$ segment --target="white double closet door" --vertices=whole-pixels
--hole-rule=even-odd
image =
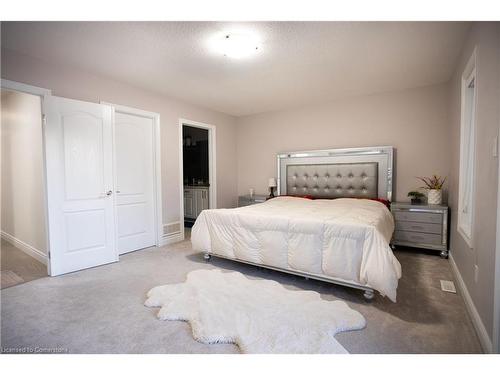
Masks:
[[[116,179],[115,183],[116,189],[117,247],[120,254],[155,245],[155,223],[154,188],[153,119],[126,113],[115,112],[115,151]]]
[[[113,107],[106,105],[79,101],[50,96],[45,98],[44,109],[45,118],[44,131],[50,254],[49,255],[50,272],[53,276],[117,261],[119,254],[155,245],[155,225],[153,120],[129,114],[116,112],[113,120]]]

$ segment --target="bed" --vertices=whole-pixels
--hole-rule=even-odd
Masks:
[[[395,302],[398,280],[401,276],[401,267],[388,244],[394,230],[394,222],[391,214],[382,200],[391,200],[392,194],[393,147],[364,148],[286,153],[277,156],[278,196],[263,203],[239,208],[203,210],[192,229],[191,238],[193,249],[204,252],[206,260],[214,256],[260,266],[363,290],[365,298],[372,299],[375,290]]]

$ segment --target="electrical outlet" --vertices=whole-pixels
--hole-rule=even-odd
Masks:
[[[474,280],[476,284],[478,282],[479,270],[478,265],[474,265]]]

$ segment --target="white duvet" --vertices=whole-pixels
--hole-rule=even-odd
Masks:
[[[398,280],[401,276],[401,266],[388,245],[394,229],[394,223],[391,213],[382,203],[373,200],[343,198],[331,200],[313,200],[290,197],[277,197],[263,203],[239,208],[203,210],[192,229],[191,238],[193,249],[235,259],[317,275],[328,278],[352,282],[375,289],[395,302]]]

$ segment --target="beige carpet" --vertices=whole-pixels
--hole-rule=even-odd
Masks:
[[[440,290],[439,279],[453,279],[449,261],[435,255],[403,250],[394,252],[402,264],[403,274],[398,291],[398,303],[393,303],[377,294],[371,304],[365,301],[360,291],[237,263],[225,260],[214,259],[211,263],[205,263],[201,254],[193,252],[188,241],[160,248],[151,248],[122,256],[120,262],[53,278],[44,278],[1,290],[1,341],[4,348],[22,347],[61,348],[70,353],[240,353],[238,347],[231,344],[203,344],[193,340],[189,323],[160,321],[155,317],[159,310],[145,308],[143,304],[147,291],[158,285],[184,282],[189,271],[200,269],[236,270],[250,277],[275,280],[289,290],[312,290],[318,292],[324,300],[342,299],[353,309],[360,312],[366,318],[367,326],[363,330],[339,333],[334,337],[351,353],[481,353],[480,345],[460,294],[445,293]]]
[[[1,289],[5,288],[19,284],[24,282],[24,280],[14,272],[10,270],[2,270],[1,272],[0,270],[1,284]]]
[[[46,266],[16,247],[10,243],[2,239],[0,245],[0,262],[2,275],[1,278],[1,289],[7,288],[22,283],[38,279],[43,277],[47,277],[47,270]]]

